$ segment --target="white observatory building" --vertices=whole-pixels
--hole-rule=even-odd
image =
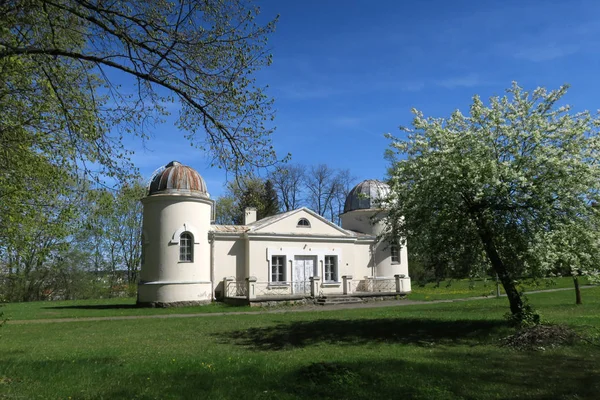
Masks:
[[[255,209],[246,209],[244,225],[212,225],[214,202],[210,198],[203,178],[192,168],[173,161],[157,172],[151,180],[147,196],[142,199],[143,208],[142,262],[138,292],[138,305],[169,306],[198,304],[219,300],[240,304],[253,304],[269,301],[293,301],[305,299],[336,299],[340,301],[395,296],[409,293],[411,289],[406,247],[379,240],[386,215],[380,203],[389,191],[389,187],[381,181],[367,180],[360,183],[350,191],[346,200],[340,227],[305,207],[257,220]]]

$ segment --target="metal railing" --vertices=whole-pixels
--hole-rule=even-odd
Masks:
[[[248,297],[248,287],[246,281],[228,281],[227,286],[225,292],[225,297]]]
[[[295,295],[305,295],[310,296],[311,292],[311,281],[302,281],[300,282],[282,282],[278,283],[268,282],[253,282],[250,284],[254,292],[251,297],[261,297]],[[249,282],[245,280],[243,281],[227,281],[226,285],[225,296],[230,298],[237,297],[249,297],[248,288]]]
[[[271,282],[257,282],[254,284],[255,292],[255,296],[259,297],[266,296],[282,296],[291,294],[291,284],[287,282],[279,284],[274,284]]]
[[[358,292],[381,293],[391,293],[396,292],[396,279],[387,279],[368,278],[360,280],[352,280],[350,284],[351,293]]]

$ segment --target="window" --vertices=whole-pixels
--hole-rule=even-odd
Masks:
[[[145,237],[143,233],[141,236],[141,252],[140,261],[141,265],[144,265],[145,263]]]
[[[310,223],[306,218],[302,218],[298,221],[297,226],[298,227],[305,227],[310,228]]]
[[[325,256],[325,259],[324,282],[336,282],[338,281],[337,274],[338,276],[337,269],[337,256]]]
[[[185,232],[180,235],[179,246],[180,244],[180,251],[179,262],[193,262],[193,238],[192,234],[188,232]]]
[[[285,282],[285,256],[272,256],[271,271],[271,282]]]
[[[394,263],[400,263],[400,254],[398,245],[392,245],[390,246],[391,258],[391,262]]]

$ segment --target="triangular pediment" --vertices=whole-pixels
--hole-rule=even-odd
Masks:
[[[305,236],[331,236],[344,237],[353,236],[352,234],[306,207],[265,218],[248,225],[249,229],[248,233],[265,234],[279,234]]]

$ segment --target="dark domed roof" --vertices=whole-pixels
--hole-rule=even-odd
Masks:
[[[379,202],[387,196],[390,190],[389,186],[385,183],[378,180],[365,180],[357,185],[351,190],[346,198],[344,209],[344,213],[361,209],[371,209],[380,208]]]
[[[153,177],[150,184],[148,194],[150,196],[156,194],[183,194],[194,195],[202,197],[209,197],[207,190],[206,183],[197,171],[176,161],[173,161],[165,166],[163,170],[156,173]]]

